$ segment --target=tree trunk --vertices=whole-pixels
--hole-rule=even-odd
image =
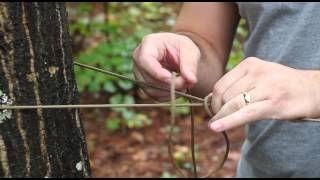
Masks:
[[[0,2],[0,104],[27,105],[79,104],[79,99],[73,69],[73,64],[71,48],[71,42],[68,31],[67,13],[64,3],[24,3]],[[0,177],[87,177],[91,175],[84,133],[78,109],[38,109],[36,110],[26,110],[0,111]]]

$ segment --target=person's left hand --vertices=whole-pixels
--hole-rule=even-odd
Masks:
[[[252,122],[265,119],[290,120],[296,120],[300,118],[311,118],[320,117],[320,71],[302,70],[293,69],[280,64],[264,61],[253,57],[249,57],[241,62],[239,65],[222,77],[214,86],[212,94],[212,108],[215,115],[210,121],[209,125],[211,129],[218,132],[227,130]],[[247,100],[250,100],[250,103],[246,103],[244,96],[244,92],[248,92]]]

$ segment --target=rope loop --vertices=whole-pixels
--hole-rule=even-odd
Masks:
[[[211,117],[213,117],[213,115],[211,103],[212,97],[212,93],[208,94],[204,99],[204,108],[207,114]]]

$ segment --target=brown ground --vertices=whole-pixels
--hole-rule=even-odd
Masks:
[[[168,172],[173,176],[175,172],[168,156],[166,143],[167,137],[166,128],[169,122],[170,116],[170,112],[165,109],[147,109],[139,110],[153,119],[153,124],[142,129],[135,129],[120,131],[113,133],[108,131],[105,127],[105,122],[106,118],[110,112],[104,109],[98,110],[82,110],[91,164],[94,177],[160,177],[164,172]],[[199,148],[199,153],[200,157],[197,160],[201,175],[205,174],[212,167],[217,166],[224,154],[225,145],[222,135],[212,132],[207,126],[205,113],[200,109],[196,109],[195,117],[196,123],[196,143]],[[240,154],[240,149],[244,136],[243,129],[236,129],[228,132],[231,145],[231,150],[227,161],[223,167],[212,177],[233,177],[235,174],[236,167]],[[186,116],[184,117],[178,117],[177,119],[180,132],[174,135],[175,149],[181,152],[190,152],[189,144],[190,138],[190,118]],[[182,162],[191,162],[188,157]],[[85,102],[83,99],[90,99],[83,96],[81,101]],[[85,101],[88,103],[94,103],[92,100],[91,102]]]

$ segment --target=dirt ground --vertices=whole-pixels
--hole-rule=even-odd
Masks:
[[[105,122],[106,118],[110,112],[106,109],[86,110],[82,110],[82,115],[84,123],[93,177],[139,177],[143,178],[150,177],[165,177],[165,174],[176,175],[176,172],[171,162],[167,152],[167,130],[170,118],[170,112],[166,109],[158,109],[149,109],[139,110],[153,119],[153,124],[142,129],[132,129],[115,132],[109,132],[105,127]],[[213,167],[217,166],[224,154],[225,146],[223,136],[210,130],[207,126],[207,117],[202,109],[195,109],[196,133],[196,141],[198,152],[197,162],[200,175],[204,175]],[[240,150],[244,137],[243,127],[239,129],[233,130],[227,132],[230,140],[231,149],[227,161],[222,168],[215,174],[211,177],[234,177],[236,168],[240,155]],[[174,135],[174,149],[180,152],[190,152],[189,143],[190,145],[190,118],[187,116],[181,116],[177,118],[179,131]],[[188,155],[182,161],[186,170],[191,161]],[[81,97],[82,101],[87,102],[82,99],[88,99],[88,97]]]

